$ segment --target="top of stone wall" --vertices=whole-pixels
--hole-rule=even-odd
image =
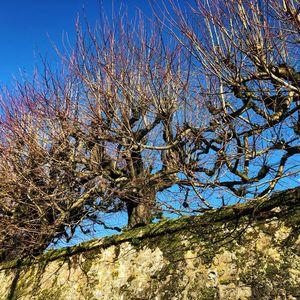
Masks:
[[[21,260],[16,260],[0,264],[0,270],[11,269],[22,266],[30,265],[49,262],[66,257],[69,257],[80,253],[87,252],[97,249],[104,249],[109,247],[127,242],[134,244],[138,244],[143,240],[160,236],[167,234],[175,234],[178,232],[194,233],[196,229],[198,233],[202,230],[207,232],[207,227],[210,227],[210,232],[213,232],[213,228],[217,228],[221,224],[235,224],[259,222],[276,218],[300,224],[300,216],[299,212],[300,206],[300,187],[297,188],[289,189],[284,191],[276,192],[269,198],[232,205],[209,211],[203,214],[195,216],[188,216],[177,219],[171,219],[163,221],[143,227],[133,229],[122,234],[105,237],[100,239],[96,239],[73,246],[55,250],[49,250],[42,255],[35,258],[29,258]]]

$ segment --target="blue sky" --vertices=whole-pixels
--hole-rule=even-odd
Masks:
[[[0,48],[0,85],[11,84],[14,75],[18,77],[20,71],[31,74],[34,66],[40,61],[40,55],[43,57],[47,56],[49,60],[54,60],[56,57],[51,44],[51,39],[56,45],[61,46],[63,34],[68,33],[71,40],[75,35],[75,23],[78,13],[82,19],[85,14],[88,18],[89,22],[93,25],[98,18],[99,18],[101,7],[109,14],[113,4],[116,8],[121,4],[121,0],[46,0],[2,0],[0,8],[0,35],[1,39]],[[126,0],[125,2],[129,12],[133,14],[137,7],[141,8],[147,15],[149,12],[148,0]]]

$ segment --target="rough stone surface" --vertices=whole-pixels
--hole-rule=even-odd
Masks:
[[[13,261],[0,265],[0,299],[27,299],[54,300],[99,299],[138,300],[224,299],[228,300],[265,299],[285,300],[300,299],[300,188],[274,194],[270,199],[232,206],[195,217],[185,217],[178,220],[171,220],[130,231],[118,236],[114,236],[81,244],[77,246],[48,252],[34,260]]]

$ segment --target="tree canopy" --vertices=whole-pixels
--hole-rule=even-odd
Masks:
[[[155,10],[155,18],[148,23],[139,15],[135,24],[123,18],[100,22],[94,29],[88,25],[82,30],[77,23],[77,41],[73,48],[59,53],[62,62],[60,72],[55,72],[46,62],[43,69],[30,80],[18,83],[15,90],[3,92],[1,97],[0,152],[0,261],[22,256],[39,254],[52,242],[61,238],[71,239],[77,229],[87,234],[94,223],[108,227],[106,220],[117,212],[126,211],[128,215],[128,228],[145,225],[158,216],[169,212],[178,214],[197,213],[236,202],[268,196],[280,183],[284,186],[299,173],[300,93],[299,51],[300,33],[300,4],[298,0],[243,0],[191,1],[184,6],[170,0],[167,5]]]

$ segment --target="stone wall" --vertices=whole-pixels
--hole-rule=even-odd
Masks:
[[[0,265],[0,299],[31,299],[50,300],[102,299],[117,300],[138,299],[161,300],[190,299],[236,299],[300,299],[300,188],[274,194],[270,200],[251,202],[245,205],[237,205],[213,211],[197,217],[185,217],[178,220],[168,220],[142,228],[129,231],[123,234],[81,244],[74,247],[51,251],[34,260],[14,261]]]

